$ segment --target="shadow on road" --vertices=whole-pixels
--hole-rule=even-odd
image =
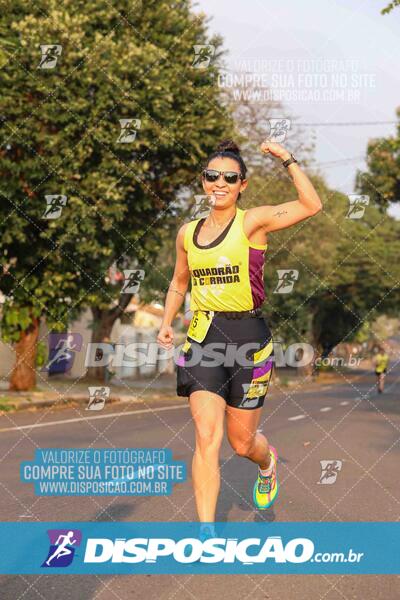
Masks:
[[[216,520],[221,522],[234,521],[265,522],[271,522],[275,521],[275,517],[274,506],[268,509],[261,511],[256,509],[253,503],[253,488],[257,471],[257,467],[248,460],[234,456],[228,463],[224,462],[220,463],[221,471],[221,489],[217,507]],[[278,469],[280,463],[287,463],[286,459],[279,457],[278,462]]]

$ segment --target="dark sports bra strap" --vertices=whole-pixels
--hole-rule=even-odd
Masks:
[[[197,248],[202,249],[209,249],[214,247],[221,243],[225,238],[229,231],[236,217],[237,211],[234,216],[225,228],[216,239],[209,244],[204,246],[199,245],[197,240],[200,230],[202,226],[205,221],[205,218],[200,219],[196,225],[193,235],[193,243]]]

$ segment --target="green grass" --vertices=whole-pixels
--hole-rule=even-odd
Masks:
[[[14,409],[14,404],[13,406],[14,399],[10,397],[2,396],[4,397],[0,397],[0,411],[2,411],[6,412]],[[11,406],[9,405],[12,404]]]

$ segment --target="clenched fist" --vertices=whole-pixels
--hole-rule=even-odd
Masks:
[[[166,349],[171,349],[173,346],[174,333],[172,327],[167,325],[165,325],[160,328],[157,338],[157,343]]]
[[[266,141],[261,144],[260,148],[263,153],[266,154],[270,153],[273,156],[281,159],[286,160],[290,158],[290,154],[284,147],[279,144],[275,142]]]

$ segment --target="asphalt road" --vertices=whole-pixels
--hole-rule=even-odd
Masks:
[[[190,468],[194,442],[194,432],[186,399],[171,402],[160,401],[131,406],[115,404],[101,413],[101,420],[81,408],[17,413],[0,417],[1,499],[1,521],[164,521],[195,521],[196,515],[191,485]],[[252,490],[257,468],[245,459],[235,456],[225,439],[221,453],[222,490],[218,504],[217,521],[397,521],[400,516],[399,460],[400,456],[400,368],[396,367],[387,378],[385,395],[377,395],[372,374],[362,373],[334,384],[280,389],[273,388],[264,409],[261,428],[279,452],[278,472],[281,486],[278,501],[269,511],[257,512],[252,505]],[[400,596],[400,576],[281,575],[233,576],[211,575],[54,576],[48,575],[1,576],[1,598],[38,600],[85,599],[114,600],[132,598],[199,600],[214,598],[237,600],[265,599],[272,600],[317,600],[352,599],[397,600]],[[166,447],[172,449],[174,458],[188,463],[188,481],[176,486],[171,497],[86,497],[35,497],[32,485],[19,482],[19,465],[21,460],[31,460],[36,447]],[[334,484],[322,485],[320,460],[342,460],[342,467]]]

